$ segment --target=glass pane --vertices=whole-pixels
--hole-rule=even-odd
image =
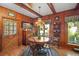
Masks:
[[[16,33],[15,29],[13,32],[14,36]]]
[[[4,35],[8,35],[8,31],[6,31],[5,30]]]
[[[8,26],[9,24],[8,20],[7,22],[6,20],[4,23],[5,26]]]
[[[49,36],[49,32],[50,24],[45,24],[45,36]]]
[[[68,26],[68,43],[75,44],[79,44],[79,21],[75,20],[79,18],[71,17],[73,18],[69,18],[73,20],[71,21],[69,21],[67,22]],[[67,20],[69,20],[68,17]]]
[[[16,34],[16,29],[17,31],[16,26],[16,21],[8,19],[4,19],[3,21],[3,25],[4,29],[3,28],[4,32],[4,36],[8,35],[12,35]]]
[[[8,26],[4,26],[4,31],[8,30]]]
[[[16,31],[17,30],[15,25],[13,29],[14,30]]]
[[[11,29],[9,32],[9,35],[12,35],[13,33],[13,31]]]
[[[13,26],[13,22],[11,20],[9,23],[10,26]]]

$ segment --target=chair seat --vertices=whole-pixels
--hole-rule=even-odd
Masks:
[[[46,56],[47,54],[48,53],[44,50],[42,49],[38,51],[37,50],[37,55],[42,56]]]

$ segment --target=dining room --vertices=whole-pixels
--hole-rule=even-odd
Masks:
[[[79,56],[79,3],[0,3],[0,56],[70,56],[68,55],[73,56]]]

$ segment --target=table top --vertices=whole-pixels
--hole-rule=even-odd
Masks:
[[[41,39],[38,39],[38,37],[31,37],[28,39],[30,42],[39,43],[45,43],[49,42],[50,38],[49,40],[49,37],[41,37]]]

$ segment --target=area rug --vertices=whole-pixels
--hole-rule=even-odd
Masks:
[[[43,48],[41,51],[43,51],[42,55],[40,51],[40,53],[39,52],[37,56],[59,56],[58,52],[54,49],[52,48]],[[32,50],[31,52],[30,47],[29,47],[25,49],[22,55],[23,56],[34,56],[32,54]],[[46,52],[45,54],[43,53]]]

